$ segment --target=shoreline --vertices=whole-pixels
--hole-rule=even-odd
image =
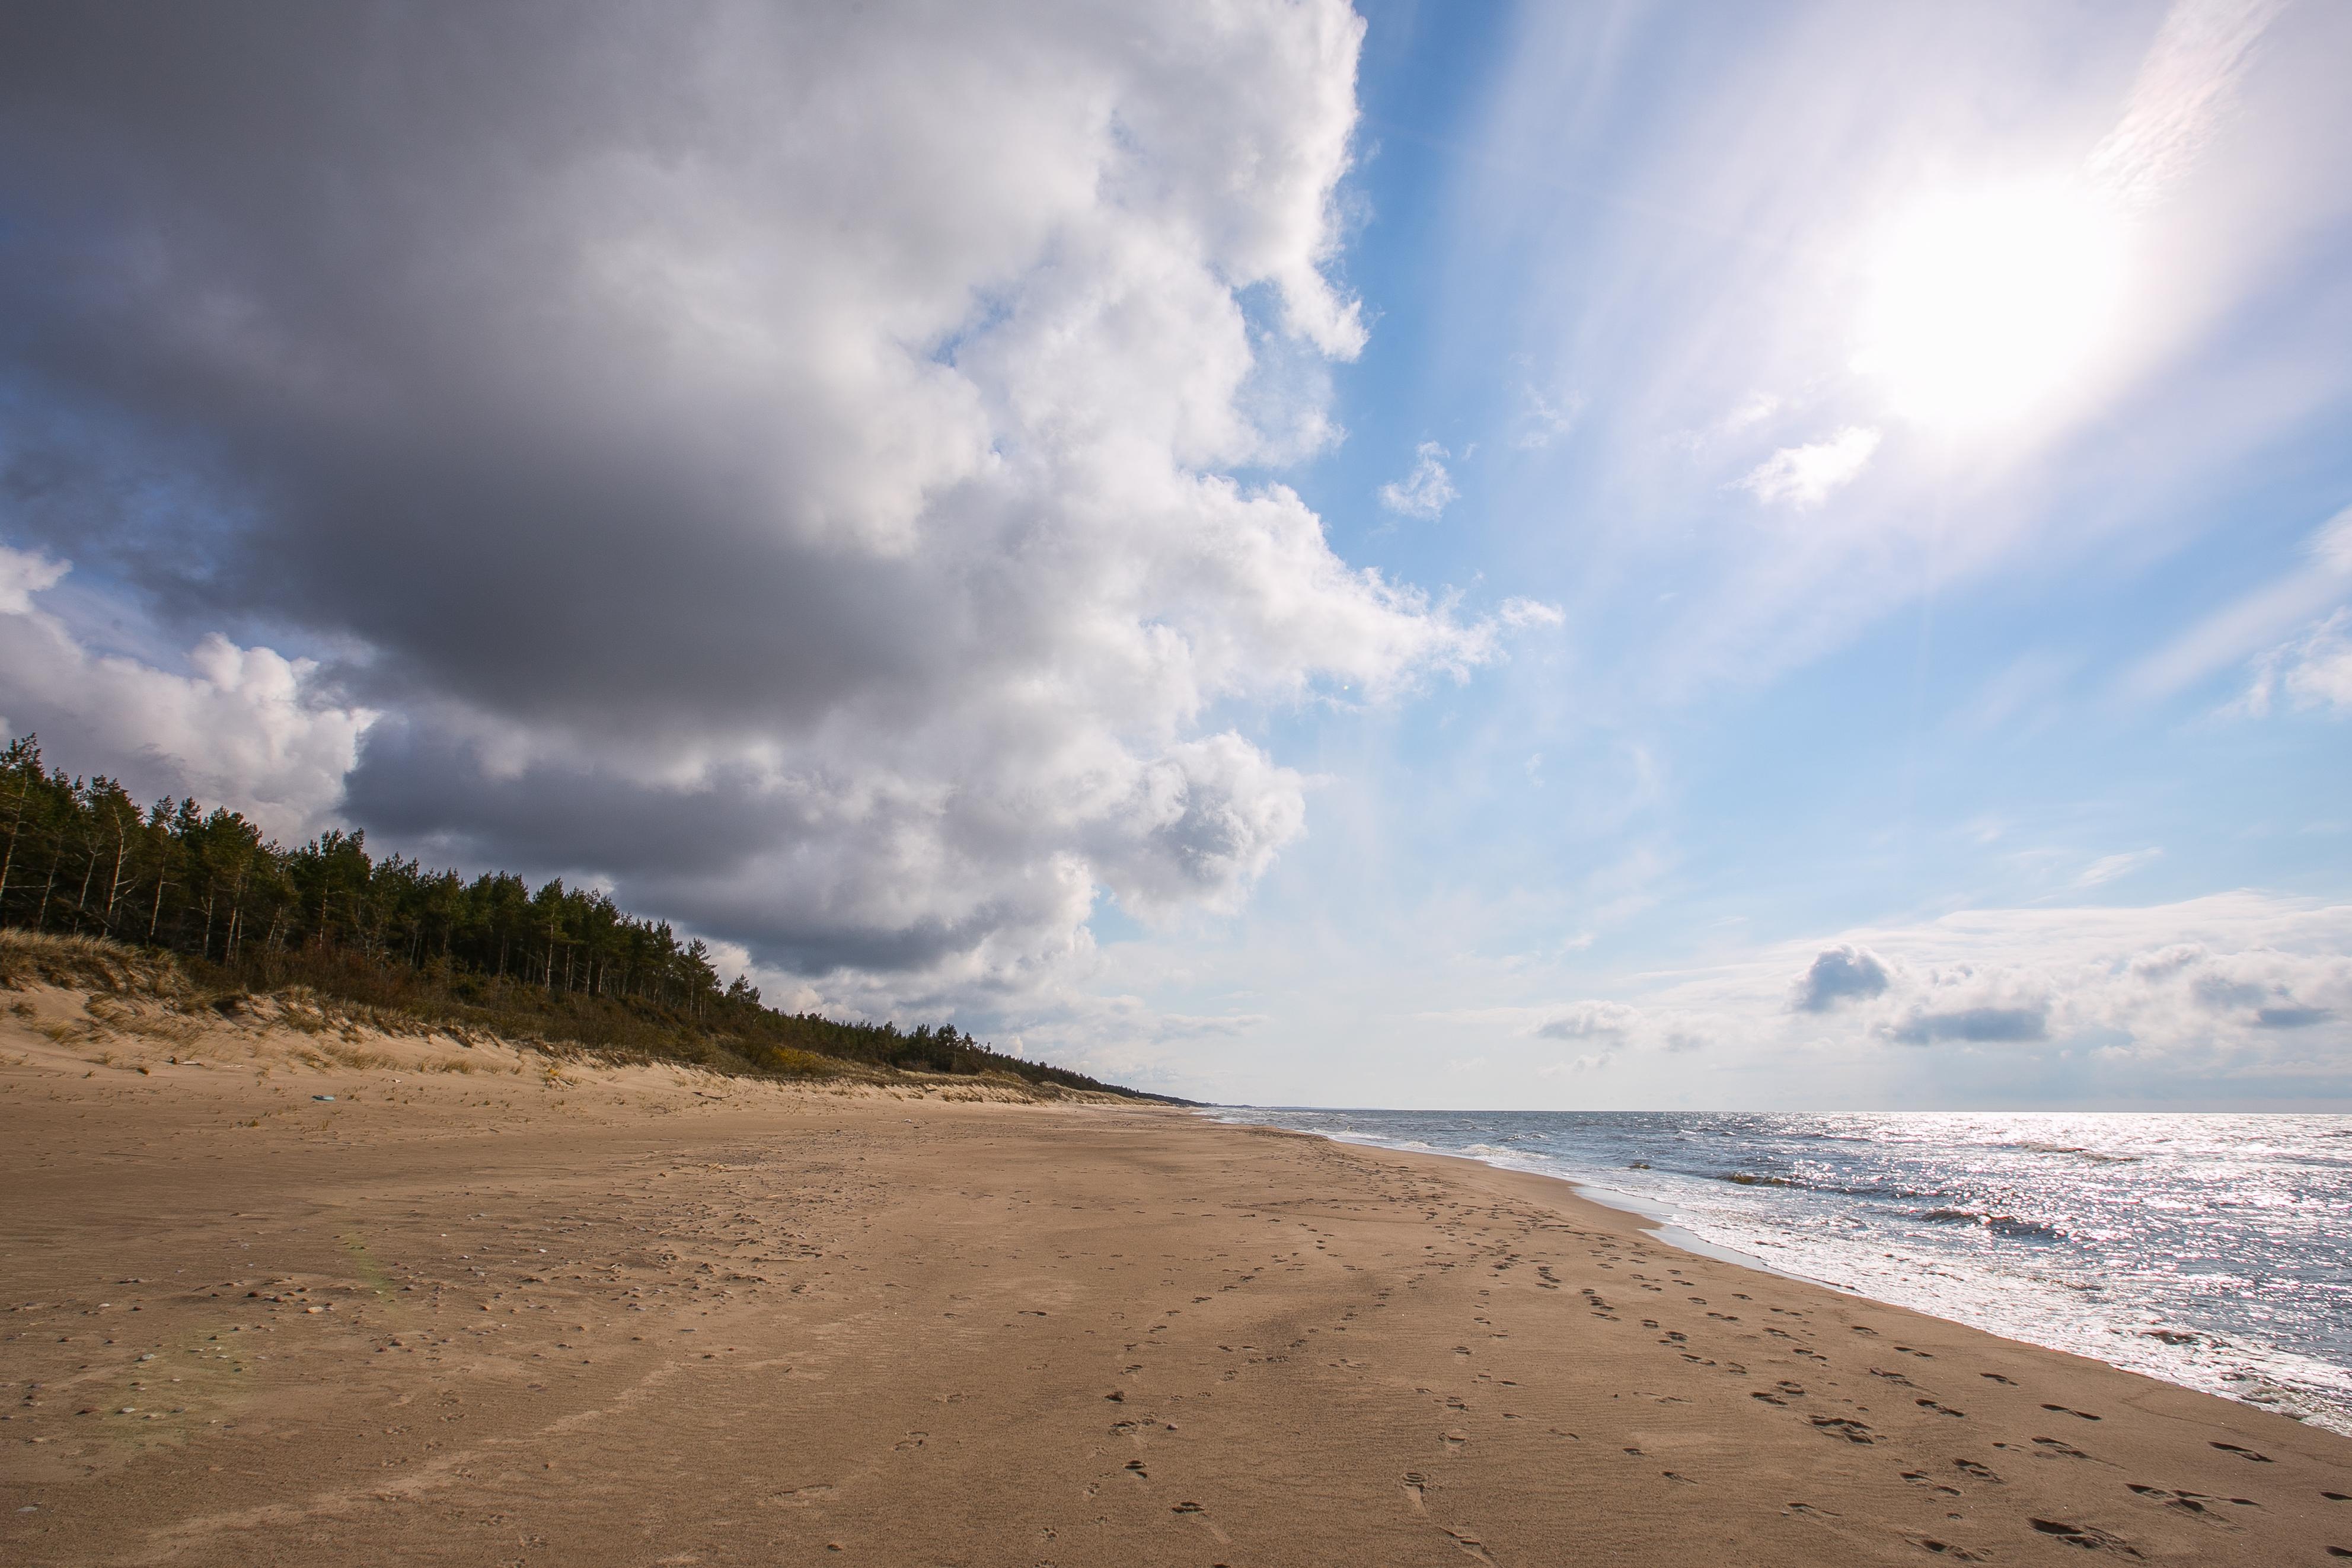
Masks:
[[[2218,1329],[2200,1324],[2195,1333],[2222,1349],[2238,1339],[2239,1354],[2219,1375],[2192,1376],[2199,1370],[2144,1353],[2135,1359],[2137,1345],[2111,1346],[2101,1340],[2126,1333],[2108,1318],[2091,1313],[2067,1322],[2074,1332],[2034,1337],[2031,1325],[2003,1320],[2000,1314],[1945,1301],[1907,1299],[1902,1274],[1872,1271],[1865,1258],[1840,1260],[1845,1278],[1792,1269],[1732,1240],[1718,1240],[1687,1227],[1672,1199],[1626,1192],[1563,1169],[1546,1169],[1496,1154],[1438,1148],[1418,1139],[1386,1138],[1381,1134],[1294,1126],[1279,1121],[1240,1124],[1282,1126],[1343,1145],[1428,1155],[1559,1181],[1595,1202],[1637,1218],[1661,1241],[1690,1252],[1860,1300],[1895,1306],[2059,1354],[2080,1355],[2123,1371],[2301,1422],[2336,1436],[2352,1439],[2352,1410],[2342,1386],[2352,1368],[2282,1345],[2245,1339],[2244,1326]],[[1998,1272],[1952,1274],[1956,1260],[1930,1256],[1914,1261],[1932,1273],[1969,1280],[1979,1302],[2007,1283]],[[1264,1110],[1275,1115],[1411,1116],[1419,1113],[1285,1107],[1222,1107],[1235,1113]],[[2226,1385],[2242,1382],[2256,1392],[2240,1396]],[[2138,1306],[2155,1315],[2162,1305],[2148,1300]],[[2300,1113],[2274,1113],[2283,1118],[2306,1119]],[[2300,1375],[2301,1385],[2277,1381]],[[1916,1236],[1899,1239],[1916,1248]]]
[[[750,1562],[1226,1564],[1759,1563],[2071,1561],[2077,1547],[2149,1563],[2315,1563],[2352,1547],[2352,1443],[2277,1416],[1830,1289],[1681,1250],[1556,1177],[1146,1107],[943,1102],[751,1084],[644,1069],[448,1072],[299,1060],[302,1040],[246,1036],[235,1050],[54,1040],[0,1009],[0,1181],[21,1197],[0,1220],[12,1274],[0,1345],[22,1399],[0,1426],[0,1556],[29,1564],[376,1563],[393,1542],[404,1560],[628,1564]]]
[[[1410,1147],[1308,1129],[1285,1129],[1302,1132],[1346,1146],[1379,1149],[1465,1162],[1487,1169],[1517,1173],[1561,1183],[1584,1200],[1637,1220],[1639,1228],[1663,1244],[1691,1254],[1791,1281],[1872,1301],[1882,1300],[1836,1282],[1777,1267],[1761,1257],[1695,1233],[1677,1222],[1656,1202],[1574,1176],[1501,1164],[1482,1156],[1426,1147]],[[1224,1125],[1276,1126],[1280,1124],[1205,1118]]]

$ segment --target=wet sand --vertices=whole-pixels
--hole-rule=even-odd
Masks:
[[[2326,1563],[2352,1552],[2351,1442],[2252,1408],[1668,1247],[1554,1181],[1135,1108],[950,1102],[747,1086],[654,1069],[554,1071],[522,1053],[257,1030],[156,1032],[131,1019],[86,1026],[76,996],[41,991],[0,1021],[0,1191],[5,1191],[2,1562],[44,1563]]]

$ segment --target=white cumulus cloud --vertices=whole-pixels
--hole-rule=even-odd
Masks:
[[[0,439],[14,542],[72,552],[195,639],[222,625],[285,624],[353,658],[335,673],[212,642],[185,677],[108,665],[23,621],[9,717],[84,762],[144,744],[231,800],[274,791],[295,821],[333,800],[382,841],[465,864],[582,875],[746,954],[782,994],[940,1008],[1045,996],[1094,960],[1087,920],[1105,895],[1146,919],[1234,908],[1305,825],[1304,781],[1233,715],[1332,691],[1379,700],[1481,664],[1539,610],[1476,617],[1338,556],[1314,510],[1259,471],[1328,439],[1328,367],[1363,346],[1361,313],[1336,274],[1363,22],[1340,0],[1102,13],[1085,7],[801,6],[682,0],[651,27],[638,6],[595,0],[557,12],[485,12],[457,62],[429,14],[328,10],[291,33],[256,12],[149,12],[131,29],[61,10],[0,57],[0,180],[46,217],[0,253],[0,344],[41,340],[39,361],[0,363],[21,396]],[[1435,455],[1409,504],[1440,510],[1452,490]],[[320,696],[331,672],[383,717]],[[114,752],[68,747],[103,727]]]
[[[37,733],[51,764],[114,776],[138,792],[187,795],[239,809],[274,835],[299,838],[333,821],[362,737],[377,715],[338,700],[320,685],[317,664],[208,634],[188,653],[186,674],[154,668],[127,657],[92,653],[58,618],[37,606],[32,597],[63,580],[67,564],[0,546],[0,730],[14,736]]]

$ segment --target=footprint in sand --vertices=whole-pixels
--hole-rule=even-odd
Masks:
[[[2053,1454],[2073,1458],[2087,1459],[2091,1458],[2088,1454],[2059,1439],[2047,1437],[2034,1437],[2032,1442],[2045,1450],[2045,1457]]]
[[[1965,1413],[1942,1406],[1932,1398],[1922,1397],[1914,1401],[1916,1406],[1932,1412],[1957,1418],[1965,1418]]]
[[[1467,1433],[1456,1430],[1441,1434],[1441,1437],[1449,1454],[1459,1454],[1465,1449],[1469,1439]]]
[[[1856,1444],[1872,1444],[1876,1440],[1870,1427],[1864,1424],[1848,1418],[1822,1416],[1815,1416],[1809,1418],[1813,1427],[1826,1435],[1842,1437]]]
[[[2230,1521],[2223,1516],[2219,1506],[2225,1500],[2192,1492],[2176,1490],[2127,1482],[2127,1489],[2136,1495],[2178,1512],[2199,1518],[2227,1528],[2233,1528]],[[2260,1508],[2251,1499],[2226,1499],[2230,1506]]]
[[[1986,1372],[1979,1375],[1983,1379],[2010,1386],[2018,1386],[2012,1380],[1998,1373]]]
[[[1938,1494],[1957,1497],[1962,1495],[1959,1489],[1934,1481],[1922,1471],[1906,1471],[1901,1473],[1901,1479],[1917,1485],[1923,1486]]]
[[[1429,1479],[1421,1472],[1412,1471],[1406,1473],[1402,1479],[1402,1487],[1414,1511],[1419,1513],[1426,1515],[1425,1494]]]
[[[1171,1506],[1171,1514],[1194,1518],[1208,1531],[1219,1544],[1231,1545],[1231,1538],[1209,1518],[1204,1506],[1194,1500],[1182,1500]]]
[[[1988,1467],[1977,1461],[1963,1458],[1953,1459],[1955,1467],[1976,1479],[1994,1484],[2005,1484],[2000,1477]]]
[[[1987,1560],[1983,1554],[1937,1539],[1917,1534],[1907,1534],[1903,1537],[1906,1542],[1925,1552],[1960,1562],[1979,1562]]]
[[[2098,1416],[2054,1404],[2045,1403],[2041,1406],[2044,1411],[2071,1415],[2082,1419],[2097,1422],[2103,1418]]]
[[[2121,1538],[2095,1527],[2035,1518],[2030,1521],[2032,1530],[2072,1545],[2089,1550],[2102,1550],[2136,1559],[2143,1555]]]
[[[2209,1446],[2217,1450],[2234,1454],[2251,1462],[2266,1463],[2273,1462],[2266,1457],[2253,1450],[2225,1442],[2212,1441]]]
[[[1444,1529],[1444,1532],[1466,1554],[1491,1568],[1496,1568],[1494,1560],[1477,1538],[1451,1529]]]

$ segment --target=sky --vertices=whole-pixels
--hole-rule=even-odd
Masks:
[[[0,22],[0,734],[37,733],[54,762],[243,810],[289,842],[335,826],[438,865],[563,876],[704,936],[780,1006],[957,1025],[1021,1053],[1200,1100],[1394,1107],[2352,1109],[2352,10],[2312,0],[1921,6],[1836,3],[993,5],[508,4],[477,6],[11,7]]]

